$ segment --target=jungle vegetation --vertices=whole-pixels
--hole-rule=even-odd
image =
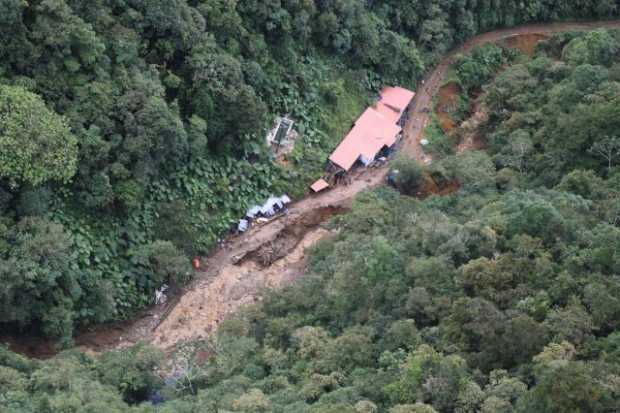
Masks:
[[[355,0],[32,0],[0,0],[0,279],[0,326],[70,340],[76,327],[125,318],[152,302],[153,292],[165,282],[176,287],[191,278],[190,257],[210,251],[251,203],[282,192],[299,197],[307,184],[321,172],[326,156],[381,85],[395,83],[412,86],[445,51],[476,33],[500,26],[579,17],[608,18],[619,12],[615,1],[501,1],[407,1],[362,2]],[[265,133],[276,114],[291,113],[302,136],[287,168],[274,163],[264,144]]]
[[[161,352],[143,345],[95,358],[72,350],[46,361],[33,361],[0,348],[0,406],[5,413],[100,412],[188,413],[201,412],[441,413],[612,412],[620,409],[620,36],[618,32],[599,30],[588,33],[566,33],[543,42],[533,58],[515,55],[490,45],[458,60],[455,70],[466,100],[479,96],[490,115],[482,130],[488,146],[485,151],[446,152],[427,167],[408,166],[399,184],[402,193],[386,187],[359,196],[351,213],[331,223],[341,231],[314,247],[307,274],[296,284],[267,294],[264,300],[225,322],[213,337],[178,351],[181,368],[170,373]],[[79,178],[61,185],[66,176],[54,170],[54,192],[47,188],[50,205],[62,205],[42,213],[19,216],[16,209],[7,221],[2,277],[10,280],[16,269],[46,279],[47,295],[33,295],[28,307],[14,306],[13,319],[32,317],[31,307],[40,310],[49,334],[63,334],[62,314],[58,303],[81,303],[98,316],[103,301],[85,292],[78,253],[74,249],[76,236],[66,211],[81,208],[73,195]],[[132,260],[148,282],[178,276],[174,242],[162,239],[137,245]],[[395,8],[372,6],[360,15],[414,37],[424,61],[432,56],[421,37],[396,24]],[[45,169],[26,174],[17,161],[6,178],[7,188],[21,195],[6,204],[25,209],[22,199],[39,199],[10,182],[38,181],[53,173]],[[48,139],[82,142],[69,115],[36,109],[51,126]],[[4,102],[18,99],[25,108],[40,108],[40,99],[22,86],[9,86]],[[281,2],[316,7],[311,22],[338,21],[322,10],[358,2]],[[458,191],[442,196],[412,197],[429,178],[438,185],[456,184]],[[475,27],[524,21],[487,20],[490,12],[476,14]],[[250,20],[260,19],[259,6],[273,2],[239,2],[239,10],[255,5]],[[76,155],[69,144],[58,155],[67,159]],[[348,50],[341,61],[362,62]],[[33,292],[41,288],[41,280],[29,278]],[[319,34],[311,32],[308,39],[318,42]],[[271,21],[273,33],[284,29]],[[179,109],[180,128],[187,126]],[[490,6],[490,2],[476,2],[478,8]],[[259,158],[234,161],[260,163]],[[477,80],[471,73],[489,73]],[[208,151],[225,150],[218,143]],[[78,152],[77,175],[83,162]],[[432,3],[440,12],[445,3]],[[198,3],[200,9],[217,2]],[[535,14],[537,20],[555,17]],[[10,133],[27,133],[18,127]],[[321,43],[322,51],[334,46]],[[508,6],[493,11],[509,12]]]

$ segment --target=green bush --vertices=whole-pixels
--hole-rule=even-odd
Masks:
[[[13,186],[24,184],[36,186],[51,180],[66,182],[75,175],[77,164],[77,138],[71,133],[67,120],[47,108],[41,97],[20,87],[0,85],[0,176],[10,181]]]
[[[392,171],[398,171],[395,179],[395,183],[400,192],[407,195],[414,196],[418,194],[422,188],[424,183],[424,171],[417,161],[401,158],[392,163]]]

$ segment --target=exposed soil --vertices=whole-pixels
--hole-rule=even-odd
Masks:
[[[271,266],[275,262],[285,257],[291,253],[305,237],[307,233],[311,231],[334,215],[346,212],[348,208],[327,206],[320,208],[307,215],[302,217],[293,224],[286,227],[272,240],[261,245],[256,249],[248,252],[239,259],[235,264],[242,265],[252,261],[263,268]]]
[[[57,354],[58,350],[54,344],[47,339],[42,338],[30,335],[12,333],[8,332],[0,332],[0,343],[8,346],[13,351],[31,358],[38,358],[43,359],[50,358]]]
[[[319,225],[333,213],[339,213],[349,208],[355,196],[362,191],[384,183],[388,168],[372,168],[359,173],[349,185],[342,185],[320,194],[308,197],[294,204],[288,215],[262,226],[256,227],[241,236],[232,238],[206,260],[205,269],[189,287],[175,294],[166,305],[157,306],[141,313],[134,320],[100,326],[77,335],[76,342],[83,350],[97,352],[131,345],[140,341],[150,342],[164,349],[170,349],[183,342],[208,335],[223,319],[243,305],[258,300],[262,289],[282,286],[300,276],[305,268],[305,249],[331,233]],[[404,132],[404,140],[401,151],[420,162],[428,163],[433,160],[423,152],[421,144],[426,126],[429,122],[433,96],[437,95],[448,69],[457,54],[467,53],[475,46],[505,39],[528,52],[534,52],[533,39],[542,38],[553,33],[600,28],[620,28],[620,21],[606,21],[531,25],[491,32],[474,37],[447,55],[430,75],[419,85]],[[32,356],[44,356],[49,354],[49,343],[43,343],[41,351],[37,349],[37,340],[20,340],[13,349],[27,353]],[[443,188],[428,188],[441,194],[459,189],[457,184],[450,184]],[[527,36],[525,40],[519,40],[519,36]]]
[[[306,249],[314,244],[324,237],[330,234],[329,230],[319,227],[306,232],[301,238],[291,244],[296,244],[294,248],[288,249],[286,256],[266,266],[251,260],[247,260],[238,265],[233,264],[225,266],[214,280],[186,293],[178,304],[167,318],[153,333],[152,342],[156,345],[165,348],[170,348],[180,342],[185,342],[203,338],[212,332],[221,321],[244,305],[251,304],[260,299],[260,291],[266,288],[278,288],[300,277],[305,269]]]
[[[434,195],[439,195],[444,196],[456,192],[461,188],[458,182],[454,181],[443,183],[437,183],[431,176],[427,175],[425,179],[418,197],[422,199]]]
[[[550,36],[546,34],[538,33],[532,33],[528,34],[522,34],[524,35],[510,37],[502,41],[500,44],[509,48],[517,49],[530,57],[534,56],[536,49],[537,45],[542,41],[548,39]]]
[[[461,92],[461,88],[456,82],[451,82],[444,85],[439,89],[435,111],[439,119],[440,125],[444,133],[448,134],[454,130],[457,126],[457,123],[453,115],[458,109],[459,101],[459,96]]]
[[[98,352],[113,348],[123,348],[141,341],[147,341],[166,349],[171,349],[175,344],[203,337],[235,310],[259,299],[262,288],[276,288],[299,277],[305,268],[305,250],[331,232],[321,226],[333,216],[349,211],[354,195],[330,203],[322,204],[331,199],[327,191],[324,197],[307,198],[293,206],[288,214],[280,217],[264,225],[255,227],[243,235],[232,238],[215,253],[204,261],[205,271],[188,287],[176,295],[177,299],[164,305],[156,306],[131,323],[117,323],[97,328],[79,335],[76,341],[80,349]],[[345,187],[353,194],[359,192],[358,186],[377,184],[381,182],[365,179]]]
[[[457,131],[460,137],[460,141],[457,147],[457,152],[460,153],[469,150],[480,150],[485,149],[487,143],[482,133],[482,127],[488,122],[489,118],[488,109],[481,103],[481,99],[477,98],[472,105],[471,110],[473,114],[470,118],[463,122],[459,126]]]

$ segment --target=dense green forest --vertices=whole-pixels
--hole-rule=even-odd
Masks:
[[[30,330],[69,341],[76,326],[124,318],[152,302],[153,292],[165,282],[177,287],[192,277],[189,257],[210,251],[251,203],[284,191],[299,197],[310,180],[318,176],[328,153],[379,86],[391,83],[411,85],[448,49],[476,33],[496,27],[569,18],[610,18],[619,12],[616,1],[501,1],[445,0],[363,2],[355,0],[31,0],[0,0],[0,284],[0,327]],[[291,113],[302,136],[288,168],[274,163],[263,142],[267,126],[280,114]]]
[[[399,192],[385,187],[359,196],[351,213],[336,219],[331,225],[340,228],[337,234],[314,247],[308,272],[297,284],[267,294],[263,302],[250,307],[222,325],[215,336],[185,348],[166,363],[161,352],[143,345],[94,358],[77,352],[66,352],[49,361],[34,361],[0,349],[0,405],[7,413],[38,412],[261,412],[442,413],[611,412],[620,410],[620,97],[620,33],[602,30],[583,34],[566,33],[542,42],[534,59],[490,45],[458,58],[453,75],[462,87],[463,108],[456,115],[468,117],[469,101],[477,97],[489,115],[481,130],[489,148],[456,154],[453,147],[460,132],[436,138],[445,140],[430,167],[400,160]],[[13,241],[28,253],[37,239],[26,232],[70,245],[71,235],[52,219],[37,216],[20,219]],[[457,192],[418,199],[404,194],[422,192],[430,180],[439,187],[457,186]],[[22,90],[6,96],[33,104],[38,100]],[[68,140],[66,124],[49,117],[58,134]],[[371,14],[384,17],[392,22],[392,14]],[[38,233],[45,222],[45,234]]]

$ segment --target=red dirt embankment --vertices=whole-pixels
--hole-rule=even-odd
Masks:
[[[444,133],[448,134],[454,130],[457,126],[457,123],[453,115],[458,109],[460,99],[459,96],[462,91],[460,85],[455,82],[450,82],[440,87],[437,98],[437,103],[435,107],[435,112],[439,120],[440,125]]]
[[[530,57],[534,56],[537,47],[540,42],[549,38],[551,36],[547,34],[535,33],[525,34],[517,36],[510,37],[500,42],[502,46],[519,50]]]

